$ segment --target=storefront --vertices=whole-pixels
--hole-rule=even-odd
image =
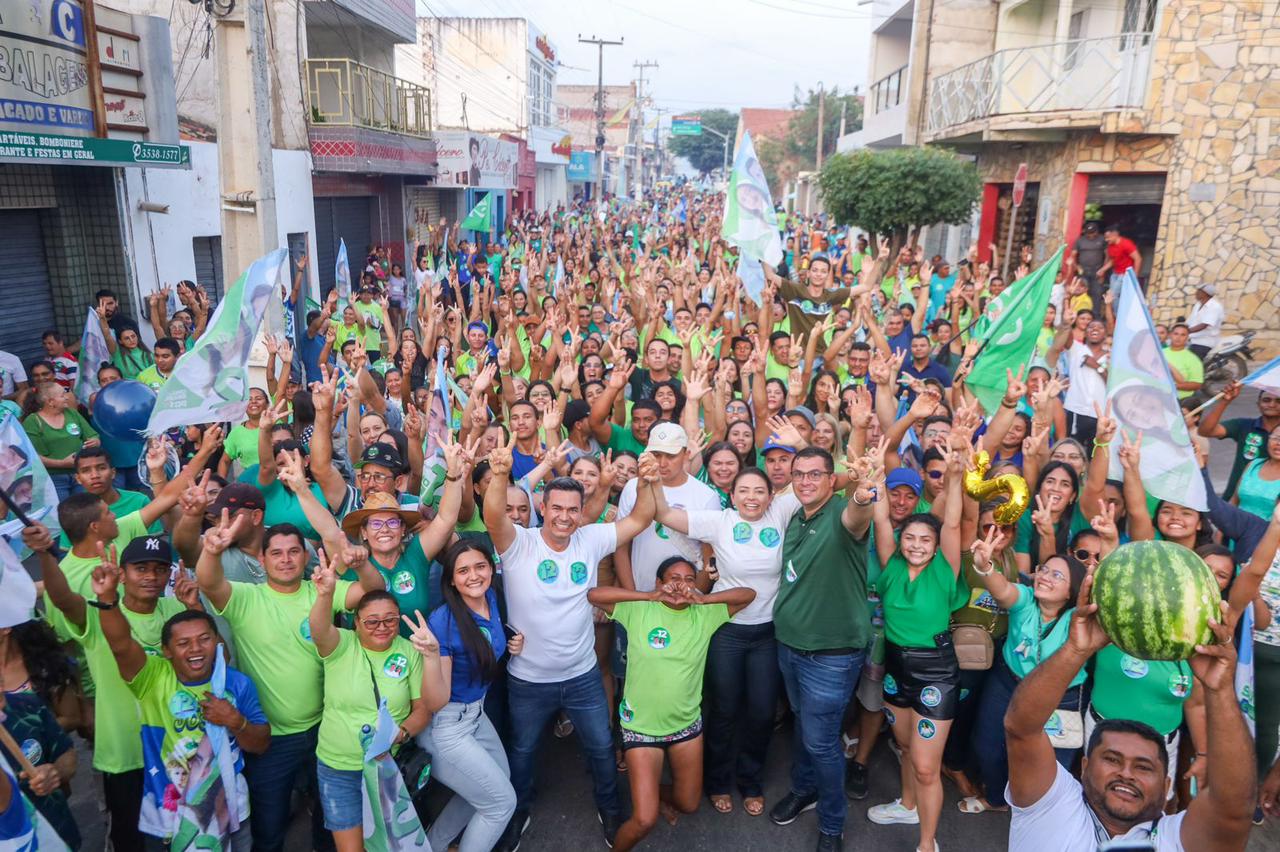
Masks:
[[[440,131],[434,134],[438,164],[437,186],[444,190],[453,189],[461,199],[458,218],[462,218],[487,194],[491,195],[492,213],[492,234],[502,234],[506,225],[506,215],[509,208],[509,193],[518,187],[519,149],[516,143],[503,139],[461,131]],[[474,232],[464,232],[464,236],[471,239],[478,238]]]
[[[560,128],[548,127],[532,127],[530,134],[530,146],[535,156],[536,206],[537,211],[550,211],[568,202],[568,169],[572,152],[572,138]]]
[[[590,151],[572,151],[566,171],[566,176],[570,200],[575,201],[589,199],[592,194],[592,185],[595,178],[595,153]]]

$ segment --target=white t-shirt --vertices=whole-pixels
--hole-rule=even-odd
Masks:
[[[5,396],[12,395],[16,390],[16,383],[21,382],[27,382],[28,378],[20,359],[16,356],[6,351],[0,351],[0,395]]]
[[[430,282],[434,280],[434,276],[432,270],[423,270],[415,267],[413,271],[415,281],[415,285],[419,293],[424,293],[429,290]]]
[[[1084,360],[1093,353],[1088,346],[1081,342],[1074,342],[1062,355],[1068,359],[1068,373],[1071,379],[1064,401],[1064,410],[1090,417],[1096,417],[1095,403],[1104,406],[1107,394],[1105,378],[1096,370],[1084,365]]]
[[[1188,326],[1193,328],[1202,323],[1207,325],[1206,329],[1191,333],[1189,339],[1190,344],[1211,347],[1218,345],[1221,337],[1221,328],[1225,315],[1224,307],[1215,297],[1211,297],[1205,304],[1198,304],[1191,312],[1187,321]]]
[[[635,588],[639,591],[650,591],[655,588],[657,567],[666,558],[678,555],[687,559],[697,568],[701,568],[701,549],[699,543],[687,536],[654,522],[632,540],[630,551]],[[721,510],[720,498],[710,487],[689,475],[682,485],[672,487],[664,486],[664,494],[669,507],[690,510]],[[627,517],[635,508],[637,479],[631,479],[619,496],[617,520]]]
[[[711,544],[715,554],[719,576],[713,590],[717,592],[744,587],[753,589],[756,593],[755,600],[732,618],[732,623],[753,625],[768,623],[773,620],[773,606],[779,585],[782,559],[782,539],[791,517],[800,507],[799,500],[790,494],[775,496],[762,518],[755,522],[747,521],[734,509],[688,511],[690,537]]]
[[[618,547],[615,524],[589,524],[573,532],[566,550],[556,551],[548,546],[540,530],[515,526],[516,537],[510,547],[500,555],[510,624],[525,635],[523,653],[511,657],[508,666],[510,673],[523,680],[539,683],[562,682],[585,674],[596,664],[592,610],[587,600],[587,591],[596,585],[598,563]]]
[[[1056,777],[1052,786],[1039,801],[1028,807],[1011,806],[1012,814],[1007,852],[1094,852],[1100,845],[1099,831],[1103,840],[1109,839],[1099,826],[1085,801],[1081,785],[1059,764],[1055,763]],[[1183,852],[1184,848],[1181,842],[1181,828],[1186,811],[1159,819],[1153,836],[1150,822],[1134,827],[1124,837],[1135,841],[1152,840],[1156,852]],[[1010,788],[1006,785],[1005,798],[1011,800]]]

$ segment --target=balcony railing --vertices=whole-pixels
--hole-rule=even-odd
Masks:
[[[414,136],[428,136],[431,130],[431,98],[429,89],[349,59],[306,59],[308,106],[311,123],[317,125],[356,126]]]
[[[1082,39],[998,51],[933,79],[929,85],[928,128],[933,133],[990,116],[1070,110],[1099,110],[1142,106],[1149,80],[1153,35],[1140,32],[1102,38]]]
[[[900,105],[904,94],[903,87],[907,66],[904,66],[890,73],[872,85],[869,90],[869,102],[871,106],[871,113],[876,114]]]

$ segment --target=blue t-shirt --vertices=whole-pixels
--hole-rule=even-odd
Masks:
[[[322,374],[319,362],[320,355],[324,348],[325,337],[323,333],[313,337],[304,329],[298,341],[298,352],[304,371],[307,385],[322,381]]]
[[[538,463],[534,456],[525,454],[513,448],[513,455],[512,476],[517,481],[528,474],[536,468]]]
[[[929,290],[929,301],[926,316],[926,322],[931,322],[943,306],[947,295],[956,282],[957,272],[953,272],[944,278],[934,274],[931,280]]]
[[[452,669],[450,702],[471,703],[484,699],[489,685],[482,681],[475,664],[467,650],[452,612],[447,605],[442,605],[433,611],[428,619],[429,627],[440,643],[440,655],[452,658]],[[490,642],[495,660],[500,659],[506,651],[506,635],[501,620],[495,591],[491,587],[485,595],[490,615],[487,620],[471,610],[470,615]]]
[[[920,380],[932,379],[937,381],[945,388],[950,388],[953,384],[951,375],[948,371],[931,358],[923,369],[917,369],[909,356],[902,366],[902,372]],[[909,404],[913,402],[916,394],[910,388],[906,386],[906,397]]]
[[[892,352],[906,351],[909,355],[912,337],[916,334],[908,323],[902,331],[895,335],[886,337]]]

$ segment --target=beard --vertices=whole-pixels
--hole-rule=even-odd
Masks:
[[[1125,802],[1118,807],[1113,804],[1115,800],[1109,799],[1105,788],[1099,789],[1094,783],[1087,771],[1082,778],[1083,787],[1086,800],[1100,816],[1111,822],[1131,826],[1157,819],[1163,812],[1164,801],[1151,801],[1145,797],[1141,802],[1129,803]],[[1132,784],[1135,789],[1142,790],[1137,784]]]

